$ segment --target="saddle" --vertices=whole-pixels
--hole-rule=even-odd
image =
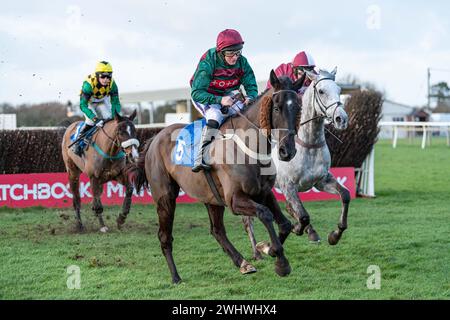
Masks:
[[[84,151],[88,145],[89,147],[89,143],[94,133],[96,132],[97,128],[95,125],[93,128],[86,132],[86,133],[83,139],[82,139],[78,142],[80,146]],[[76,129],[74,133],[70,136],[70,140],[73,145],[76,146],[75,142],[80,138],[80,132],[85,122],[83,121],[76,126]]]
[[[193,167],[198,150],[203,128],[206,126],[206,119],[202,119],[193,122],[181,129],[176,139],[176,143],[172,152],[172,160],[173,164],[178,165],[184,166]]]

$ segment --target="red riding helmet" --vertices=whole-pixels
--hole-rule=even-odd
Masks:
[[[314,67],[316,66],[314,60],[310,54],[304,51],[299,52],[294,58],[292,62],[293,67]]]
[[[244,42],[239,32],[233,29],[226,29],[224,30],[218,34],[216,45],[216,51],[221,51],[225,49],[234,50],[238,50],[242,49]]]

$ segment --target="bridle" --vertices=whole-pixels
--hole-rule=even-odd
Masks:
[[[257,130],[261,130],[262,129],[250,120],[248,119],[246,115],[242,113],[239,109],[235,109],[237,115],[238,115],[243,118],[252,126]],[[293,135],[295,136],[297,133],[295,129],[276,129],[279,130],[288,131],[288,134],[283,137],[278,143],[281,144],[282,141],[286,138]],[[273,92],[271,98],[273,99],[274,96],[282,92],[289,92],[294,93],[296,99],[297,97],[297,93],[295,90],[287,89],[280,89],[280,90]],[[273,141],[268,137],[267,138],[270,145]],[[234,130],[234,125],[231,116],[231,122],[233,130]]]
[[[281,140],[278,141],[279,145],[285,139],[291,136],[295,136],[297,135],[297,131],[294,129],[277,129],[279,130],[286,131],[284,130],[288,131],[288,134],[284,136]],[[272,98],[277,94],[281,93],[282,92],[290,92],[294,94],[295,95],[295,99],[298,99],[297,93],[295,90],[287,89],[282,89],[277,91],[276,91],[272,94]]]
[[[103,157],[104,157],[110,160],[115,160],[120,159],[126,156],[126,154],[123,150],[133,145],[137,147],[138,149],[140,144],[137,139],[133,138],[130,139],[121,143],[120,142],[118,138],[118,137],[117,133],[114,139],[108,134],[104,128],[105,127],[101,127],[101,129],[104,135],[112,142],[113,146],[114,146],[119,149],[119,150],[116,155],[111,156],[106,154],[101,153]]]
[[[327,113],[328,109],[336,105],[336,107],[331,118],[331,121],[334,119],[334,115],[338,107],[343,105],[340,101],[336,101],[332,103],[327,106],[325,105],[320,97],[320,94],[318,93],[317,86],[319,82],[326,80],[330,80],[334,82],[335,80],[331,78],[322,78],[315,82],[313,86],[314,91],[313,96],[313,103],[317,103],[319,107],[319,108],[323,114],[318,117],[330,119],[327,115]]]
[[[319,79],[318,81],[314,82],[313,89],[313,107],[315,111],[314,103],[317,103],[323,115],[319,115],[300,123],[300,126],[317,119],[325,118],[330,120],[332,122],[334,118],[335,113],[338,108],[338,107],[343,105],[342,102],[338,101],[332,103],[328,105],[328,106],[324,104],[318,92],[317,87],[318,83],[324,80],[330,80],[334,82],[335,80],[332,78],[324,77],[326,78]],[[336,104],[336,106],[331,117],[331,119],[327,116],[327,112],[329,108],[335,106]],[[324,129],[328,132],[341,143],[343,143],[343,141],[341,140],[329,130],[326,128]]]

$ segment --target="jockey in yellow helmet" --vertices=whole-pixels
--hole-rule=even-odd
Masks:
[[[101,61],[96,64],[95,72],[89,75],[88,76],[83,83],[80,95],[80,107],[85,116],[85,125],[80,131],[80,135],[86,132],[95,125],[99,127],[103,126],[105,120],[108,119],[114,118],[115,114],[121,114],[121,108],[117,86],[112,76],[113,70],[111,64],[105,61]],[[75,145],[75,148],[74,152],[81,157],[83,151],[79,143]]]

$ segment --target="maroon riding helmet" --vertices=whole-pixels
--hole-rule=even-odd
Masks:
[[[233,29],[226,29],[221,32],[218,35],[216,43],[216,51],[221,52],[219,51],[230,50],[230,51],[239,50],[243,48],[244,41],[239,33],[239,32]]]

